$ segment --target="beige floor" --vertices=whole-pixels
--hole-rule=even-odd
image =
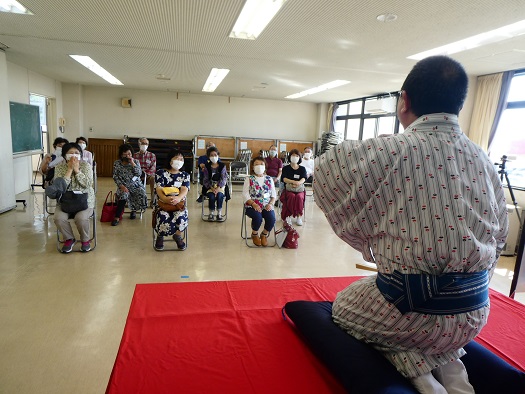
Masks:
[[[19,204],[17,209],[0,215],[0,249],[2,253],[0,270],[0,393],[104,393],[117,352],[135,285],[140,283],[229,280],[366,275],[372,272],[355,268],[355,264],[363,261],[361,256],[334,235],[311,197],[307,199],[305,225],[298,228],[301,236],[299,250],[289,250],[274,248],[248,249],[240,237],[241,213],[240,192],[234,193],[229,205],[229,217],[225,223],[207,223],[200,219],[201,207],[195,202],[198,187],[193,187],[190,193],[189,248],[184,252],[157,252],[152,249],[151,209],[141,218],[131,222],[126,216],[119,227],[111,227],[108,223],[98,224],[98,247],[90,253],[59,254],[56,249],[56,231],[52,218],[43,214],[43,194],[41,189],[16,196],[27,199],[28,204],[25,209]],[[503,258],[491,283],[492,288],[508,295],[514,258]],[[114,182],[108,178],[100,178],[97,198],[99,208]]]

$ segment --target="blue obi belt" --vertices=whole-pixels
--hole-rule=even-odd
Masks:
[[[387,301],[395,305],[402,314],[412,311],[420,313],[436,315],[445,315],[463,313],[473,311],[489,305],[489,279],[487,271],[472,273],[448,273],[440,275],[420,274],[403,274],[396,270],[392,275],[386,275],[382,273],[377,273],[376,285]]]

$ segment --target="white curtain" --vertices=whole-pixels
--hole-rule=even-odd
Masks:
[[[478,77],[477,90],[470,124],[469,137],[473,142],[477,144],[487,152],[492,127],[497,110],[501,88],[503,73],[497,73]]]

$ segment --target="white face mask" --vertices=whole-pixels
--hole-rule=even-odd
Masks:
[[[255,164],[254,169],[255,174],[260,175],[264,174],[265,170],[265,165],[256,165]]]
[[[290,159],[291,163],[296,164],[299,162],[299,157],[294,155],[290,157]]]
[[[178,170],[184,165],[184,161],[178,160],[172,160],[171,163],[172,168],[176,170]]]
[[[69,153],[65,155],[66,159],[66,161],[69,161],[72,157],[76,157],[79,161],[80,159],[80,154],[69,154]]]
[[[58,147],[56,148],[54,153],[57,157],[62,155],[62,147]]]
[[[219,157],[217,156],[211,156],[210,159],[211,162],[215,164],[216,163],[218,162]]]
[[[145,152],[147,150],[148,146],[149,145],[140,145],[139,147],[140,151]]]
[[[277,151],[275,150],[270,150],[269,153],[271,157],[275,157],[277,155]]]
[[[87,145],[84,143],[80,143],[78,144],[82,150],[85,150]]]
[[[304,152],[304,158],[307,159],[307,160],[311,158],[311,154],[310,152],[306,152],[305,154]]]

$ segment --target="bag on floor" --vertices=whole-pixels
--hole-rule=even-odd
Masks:
[[[102,210],[100,221],[103,222],[111,222],[114,220],[117,209],[117,199],[115,194],[110,190],[106,197]],[[122,218],[123,213],[122,212],[119,219],[123,219]],[[109,198],[109,203],[108,201]]]
[[[299,235],[293,226],[286,222],[285,221],[282,229],[276,231],[276,239],[279,246],[282,247],[292,249],[298,249],[298,241]]]

